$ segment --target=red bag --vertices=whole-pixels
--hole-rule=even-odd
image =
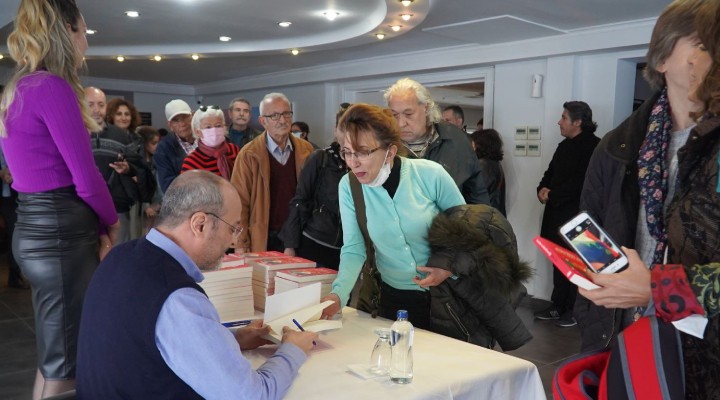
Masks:
[[[553,395],[556,400],[594,399],[603,400],[623,400],[627,399],[646,400],[670,400],[685,398],[684,371],[680,334],[671,323],[666,323],[652,316],[642,318],[624,330],[618,337],[617,344],[611,349],[579,355],[568,360],[557,368],[553,381]]]

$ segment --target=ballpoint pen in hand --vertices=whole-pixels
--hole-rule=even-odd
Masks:
[[[293,319],[292,320],[292,321],[298,328],[301,332],[305,332],[305,330],[297,320]],[[313,340],[313,345],[317,345],[316,341]]]

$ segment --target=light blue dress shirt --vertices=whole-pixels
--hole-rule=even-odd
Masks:
[[[217,312],[207,297],[193,288],[181,288],[172,293],[164,303],[156,323],[155,338],[156,344],[164,360],[171,370],[201,396],[208,399],[281,399],[286,393],[306,358],[305,353],[295,345],[284,343],[256,372],[243,356],[233,333],[221,324]],[[191,258],[177,244],[153,228],[145,238],[166,252],[181,264],[188,275],[198,282],[203,281],[203,275]]]
[[[465,204],[463,197],[454,181],[440,164],[428,160],[403,158],[401,162],[399,185],[392,199],[385,188],[361,185],[366,208],[367,227],[374,246],[377,265],[383,281],[394,288],[402,290],[425,290],[413,282],[412,278],[418,275],[417,266],[426,266],[431,252],[427,240],[427,234],[434,217],[439,213],[455,206]],[[340,296],[340,304],[346,304],[366,257],[365,243],[358,224],[349,181],[349,175],[344,175],[339,186],[339,198],[344,242],[341,252],[338,276],[332,285],[332,292]]]
[[[292,142],[288,136],[287,143],[284,151],[280,149],[279,145],[274,141],[268,133],[266,136],[267,146],[268,150],[272,155],[280,164],[285,165],[289,159],[293,149]]]

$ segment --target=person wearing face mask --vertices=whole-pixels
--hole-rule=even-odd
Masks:
[[[234,144],[226,141],[226,125],[223,111],[217,106],[202,106],[194,113],[191,124],[194,137],[199,140],[198,147],[185,158],[181,168],[181,173],[190,170],[206,170],[229,180],[231,176],[234,163],[240,149]]]
[[[440,164],[427,160],[401,157],[406,148],[402,145],[398,125],[390,110],[375,105],[357,104],[348,109],[339,122],[338,129],[346,137],[340,153],[353,173],[342,178],[339,187],[340,210],[343,229],[343,246],[341,250],[339,274],[332,286],[331,294],[322,300],[334,301],[322,312],[325,318],[333,317],[348,300],[366,258],[366,245],[357,220],[356,207],[350,187],[359,183],[365,203],[366,227],[375,252],[375,259],[380,276],[380,316],[393,320],[398,309],[407,309],[413,325],[426,329],[430,327],[430,300],[429,287],[438,285],[451,276],[451,272],[426,265],[431,251],[427,239],[428,230],[435,216],[452,207],[465,204],[462,194],[451,177]]]
[[[297,138],[303,139],[309,142],[316,151],[319,147],[315,144],[309,140],[309,126],[306,122],[300,121],[294,121],[291,127],[291,134]]]

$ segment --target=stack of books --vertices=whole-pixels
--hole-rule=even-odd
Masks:
[[[275,277],[275,293],[280,293],[301,287],[307,286],[316,283],[321,283],[321,298],[330,293],[332,283],[337,276],[337,271],[327,268],[305,268],[303,269],[285,270],[277,271]]]
[[[252,266],[245,264],[244,258],[227,254],[217,270],[203,272],[204,280],[199,283],[216,309],[222,322],[234,321],[251,318],[254,314],[253,294],[252,289]]]
[[[255,308],[261,311],[265,310],[265,301],[268,296],[272,296],[275,292],[275,275],[277,271],[281,270],[305,268],[315,268],[316,262],[299,257],[292,257],[283,255],[283,257],[266,259],[255,259],[248,262],[253,266],[252,279],[252,286]]]

